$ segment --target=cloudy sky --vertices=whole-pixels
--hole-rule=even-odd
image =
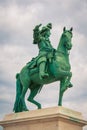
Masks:
[[[56,48],[57,48],[60,36],[61,36],[62,30],[65,25],[68,29],[73,26],[73,37],[72,41],[73,43],[73,47],[70,54],[70,61],[71,63],[73,76],[72,77],[73,88],[69,89],[65,92],[63,102],[63,106],[74,110],[82,112],[83,115],[86,120],[87,118],[87,64],[87,11],[87,0],[52,0],[31,0],[33,1],[27,0],[0,0],[0,119],[2,119],[6,113],[7,114],[12,113],[13,106],[15,98],[15,76],[17,72],[20,72],[21,68],[29,61],[38,54],[38,50],[37,45],[32,45],[33,39],[33,28],[38,24],[42,23],[44,25],[43,26],[50,22],[52,22],[53,26],[53,28],[51,32],[51,37],[50,37],[52,45]],[[35,99],[41,103],[43,108],[57,106],[59,90],[59,82],[58,82],[47,85],[45,85],[40,93],[40,94],[37,95]],[[32,110],[36,109],[36,106],[26,101],[27,105],[30,110]],[[29,92],[29,91],[28,90],[26,97],[26,99]],[[87,127],[85,127],[84,130],[87,130]]]

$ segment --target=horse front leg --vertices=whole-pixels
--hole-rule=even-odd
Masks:
[[[64,92],[69,88],[73,86],[72,85],[70,81],[72,76],[72,73],[68,78],[68,76],[60,81],[60,86],[59,99],[58,105],[61,106],[62,106],[62,100]]]
[[[65,81],[65,79],[64,79],[60,81],[60,85],[59,96],[58,106],[62,106],[62,102],[63,94],[64,92],[62,88],[63,88]]]
[[[66,91],[65,90],[72,87],[73,86],[70,81],[72,76],[72,73],[70,71],[70,75],[65,78],[64,85],[62,88],[62,91]]]

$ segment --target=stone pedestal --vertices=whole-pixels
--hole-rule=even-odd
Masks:
[[[10,114],[5,116],[5,117],[1,122],[0,120],[0,124],[4,129],[5,130],[82,130],[83,128],[83,126],[87,125],[87,121],[83,120],[81,113],[79,112],[74,111],[66,108],[60,107],[51,107],[53,108],[48,108],[36,110],[26,112],[16,113]]]

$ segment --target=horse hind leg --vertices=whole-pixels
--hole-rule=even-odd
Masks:
[[[27,87],[23,87],[22,93],[20,98],[22,103],[21,102],[22,106],[22,111],[28,111],[28,109],[25,102],[25,97],[28,87],[27,85]]]
[[[20,96],[22,103],[22,111],[28,111],[28,109],[25,102],[25,96],[30,84],[30,80],[28,80],[30,79],[26,80],[26,84],[22,79],[22,83],[23,89],[22,88],[21,98]]]
[[[41,109],[41,104],[34,100],[34,98],[37,94],[39,90],[42,86],[40,85],[37,86],[35,85],[31,87],[33,88],[30,89],[30,94],[27,100],[34,104],[39,108],[37,109]]]
[[[20,112],[28,110],[25,103],[25,95],[28,88],[28,86],[25,86],[23,81],[21,82],[20,78],[20,74],[17,74],[16,79],[16,97],[14,105],[13,111],[17,113],[18,112]],[[26,83],[26,85],[27,85],[27,84]]]

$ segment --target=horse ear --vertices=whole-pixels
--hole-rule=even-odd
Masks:
[[[66,27],[64,27],[63,30],[64,32],[66,29]]]
[[[71,33],[73,29],[73,28],[72,26],[70,29]]]

